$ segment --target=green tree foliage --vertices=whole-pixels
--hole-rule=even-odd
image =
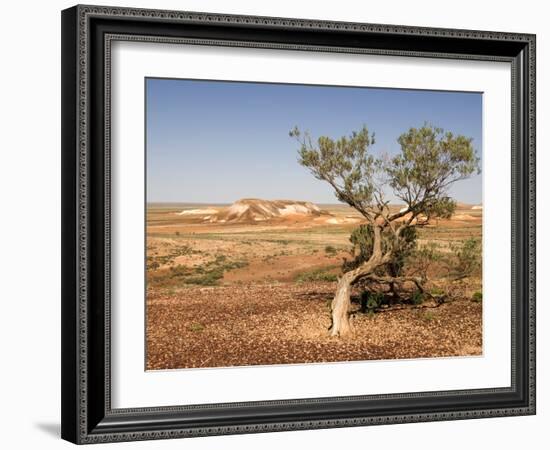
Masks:
[[[389,179],[389,183],[396,197],[404,201],[411,209],[416,210],[427,216],[450,217],[454,211],[456,204],[447,194],[448,187],[458,181],[468,178],[473,174],[480,171],[479,160],[472,145],[472,139],[461,135],[456,136],[449,132],[444,132],[441,128],[425,125],[421,128],[412,128],[397,139],[401,149],[400,153],[389,160],[384,167]]]
[[[397,247],[393,242],[395,239],[394,235],[388,230],[382,233],[382,253],[387,251],[394,245],[393,257],[389,263],[377,269],[377,275],[389,275],[393,277],[401,276],[408,257],[412,254],[416,247],[417,232],[414,226],[407,226],[399,235]],[[374,246],[374,235],[373,226],[369,224],[363,224],[354,230],[349,238],[352,245],[352,254],[356,256],[350,260],[344,260],[343,267],[344,272],[355,269],[371,258]]]
[[[337,140],[324,136],[319,137],[315,147],[308,133],[303,134],[296,126],[288,135],[297,139],[301,144],[299,151],[299,163],[308,168],[317,179],[326,181],[332,186],[339,201],[349,204],[364,215],[368,215],[368,207],[372,203],[376,187],[374,179],[375,174],[381,162],[367,151],[375,142],[375,135],[370,133],[365,125],[359,132],[354,132],[348,137],[344,136]]]
[[[391,261],[376,271],[399,277],[407,258],[416,249],[416,234],[415,227],[425,225],[434,217],[450,218],[456,207],[456,203],[448,194],[448,189],[453,183],[467,178],[480,171],[478,158],[472,144],[472,138],[447,132],[440,128],[426,124],[420,128],[412,128],[398,137],[400,152],[392,157],[371,154],[370,149],[375,143],[375,137],[365,125],[358,131],[335,140],[326,136],[320,136],[315,143],[308,132],[303,133],[296,127],[288,133],[299,142],[299,163],[308,169],[318,179],[330,183],[338,199],[356,209],[367,219],[367,224],[362,225],[353,232],[350,238],[355,256],[353,260],[344,262],[344,271],[353,270],[370,260],[373,255],[376,241],[374,229],[380,230],[378,244],[383,254],[391,254]],[[385,197],[389,188],[395,196],[407,205],[401,211],[392,213]],[[457,257],[460,272],[471,270],[464,259],[474,250],[465,247]],[[425,248],[416,256],[428,262],[435,259],[436,249]]]
[[[326,136],[320,136],[315,143],[309,134],[301,131],[296,127],[288,133],[300,143],[299,154],[299,163],[308,169],[318,179],[329,183],[333,188],[337,199],[353,207],[372,223],[380,217],[385,219],[385,225],[411,212],[414,219],[423,214],[425,223],[432,217],[450,217],[456,207],[455,202],[448,196],[448,188],[455,182],[469,178],[473,174],[480,171],[479,160],[473,147],[471,138],[444,131],[440,128],[426,124],[420,128],[412,128],[398,137],[400,152],[392,157],[373,155],[368,151],[375,143],[375,136],[365,125],[359,131],[335,140]],[[388,202],[385,198],[385,187],[391,188],[393,195],[404,202],[407,208],[404,212],[389,214]]]

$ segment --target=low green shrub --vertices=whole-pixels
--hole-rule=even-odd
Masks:
[[[361,312],[365,313],[373,313],[378,308],[385,302],[385,297],[384,293],[380,292],[376,292],[364,291],[361,295]]]
[[[295,278],[295,281],[299,283],[308,282],[332,282],[337,281],[338,278],[336,274],[330,273],[328,268],[320,268],[298,274]]]
[[[421,291],[417,290],[412,295],[410,299],[412,304],[415,305],[419,305],[423,303],[424,301],[424,295]]]
[[[330,245],[327,245],[325,248],[325,253],[328,255],[333,256],[337,253],[337,249],[334,247]]]
[[[437,297],[445,295],[445,291],[441,288],[435,287],[430,290],[430,294],[434,297]]]
[[[189,330],[193,332],[199,332],[204,330],[205,328],[205,326],[200,323],[193,323],[188,326]]]
[[[482,292],[477,291],[472,295],[472,299],[471,300],[476,303],[481,303],[482,301],[483,296]]]
[[[187,284],[192,284],[206,286],[210,286],[217,285],[222,278],[224,273],[223,269],[215,268],[215,269],[208,271],[198,275],[185,278],[184,283]]]

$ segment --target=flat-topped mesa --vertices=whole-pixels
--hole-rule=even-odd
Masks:
[[[255,199],[251,198],[249,199],[241,199],[232,204],[229,208],[218,215],[218,220],[228,222],[252,222],[265,221],[292,216],[302,216],[317,217],[323,215],[330,215],[323,211],[313,203],[305,201],[285,200],[273,200]]]
[[[184,217],[187,221],[199,223],[255,223],[276,220],[295,220],[299,221],[308,220],[313,220],[321,216],[329,218],[333,216],[329,212],[322,210],[316,205],[310,202],[305,201],[285,200],[267,200],[261,199],[248,198],[238,200],[228,207],[208,207],[201,209],[190,209],[175,213]]]

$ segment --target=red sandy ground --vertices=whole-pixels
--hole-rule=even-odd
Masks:
[[[467,299],[453,301],[437,307],[429,304],[392,311],[387,310],[370,317],[359,312],[353,316],[356,333],[352,338],[342,339],[329,337],[326,332],[330,322],[329,303],[333,296],[335,284],[328,282],[302,283],[247,284],[215,287],[188,287],[177,290],[169,295],[153,292],[149,293],[147,303],[147,369],[163,369],[299,363],[315,362],[482,355],[482,306]]]

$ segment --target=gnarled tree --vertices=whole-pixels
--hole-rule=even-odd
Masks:
[[[334,336],[345,336],[353,331],[349,317],[351,304],[350,297],[352,285],[362,279],[376,277],[375,272],[377,268],[394,262],[406,242],[405,235],[410,227],[426,226],[434,217],[451,217],[457,204],[448,196],[448,189],[455,182],[463,180],[480,171],[478,158],[472,144],[472,139],[461,135],[456,136],[439,128],[427,124],[420,128],[412,128],[397,139],[401,149],[397,155],[390,157],[373,155],[369,151],[376,137],[364,126],[361,130],[336,140],[322,135],[314,142],[309,133],[294,128],[289,134],[299,142],[299,162],[317,178],[330,184],[338,200],[347,204],[359,212],[365,219],[372,232],[372,247],[369,258],[344,273],[339,279],[331,307],[332,321],[329,333]],[[391,192],[396,200],[406,205],[398,211],[391,211],[390,202],[386,197]],[[399,276],[388,282],[400,282]]]

